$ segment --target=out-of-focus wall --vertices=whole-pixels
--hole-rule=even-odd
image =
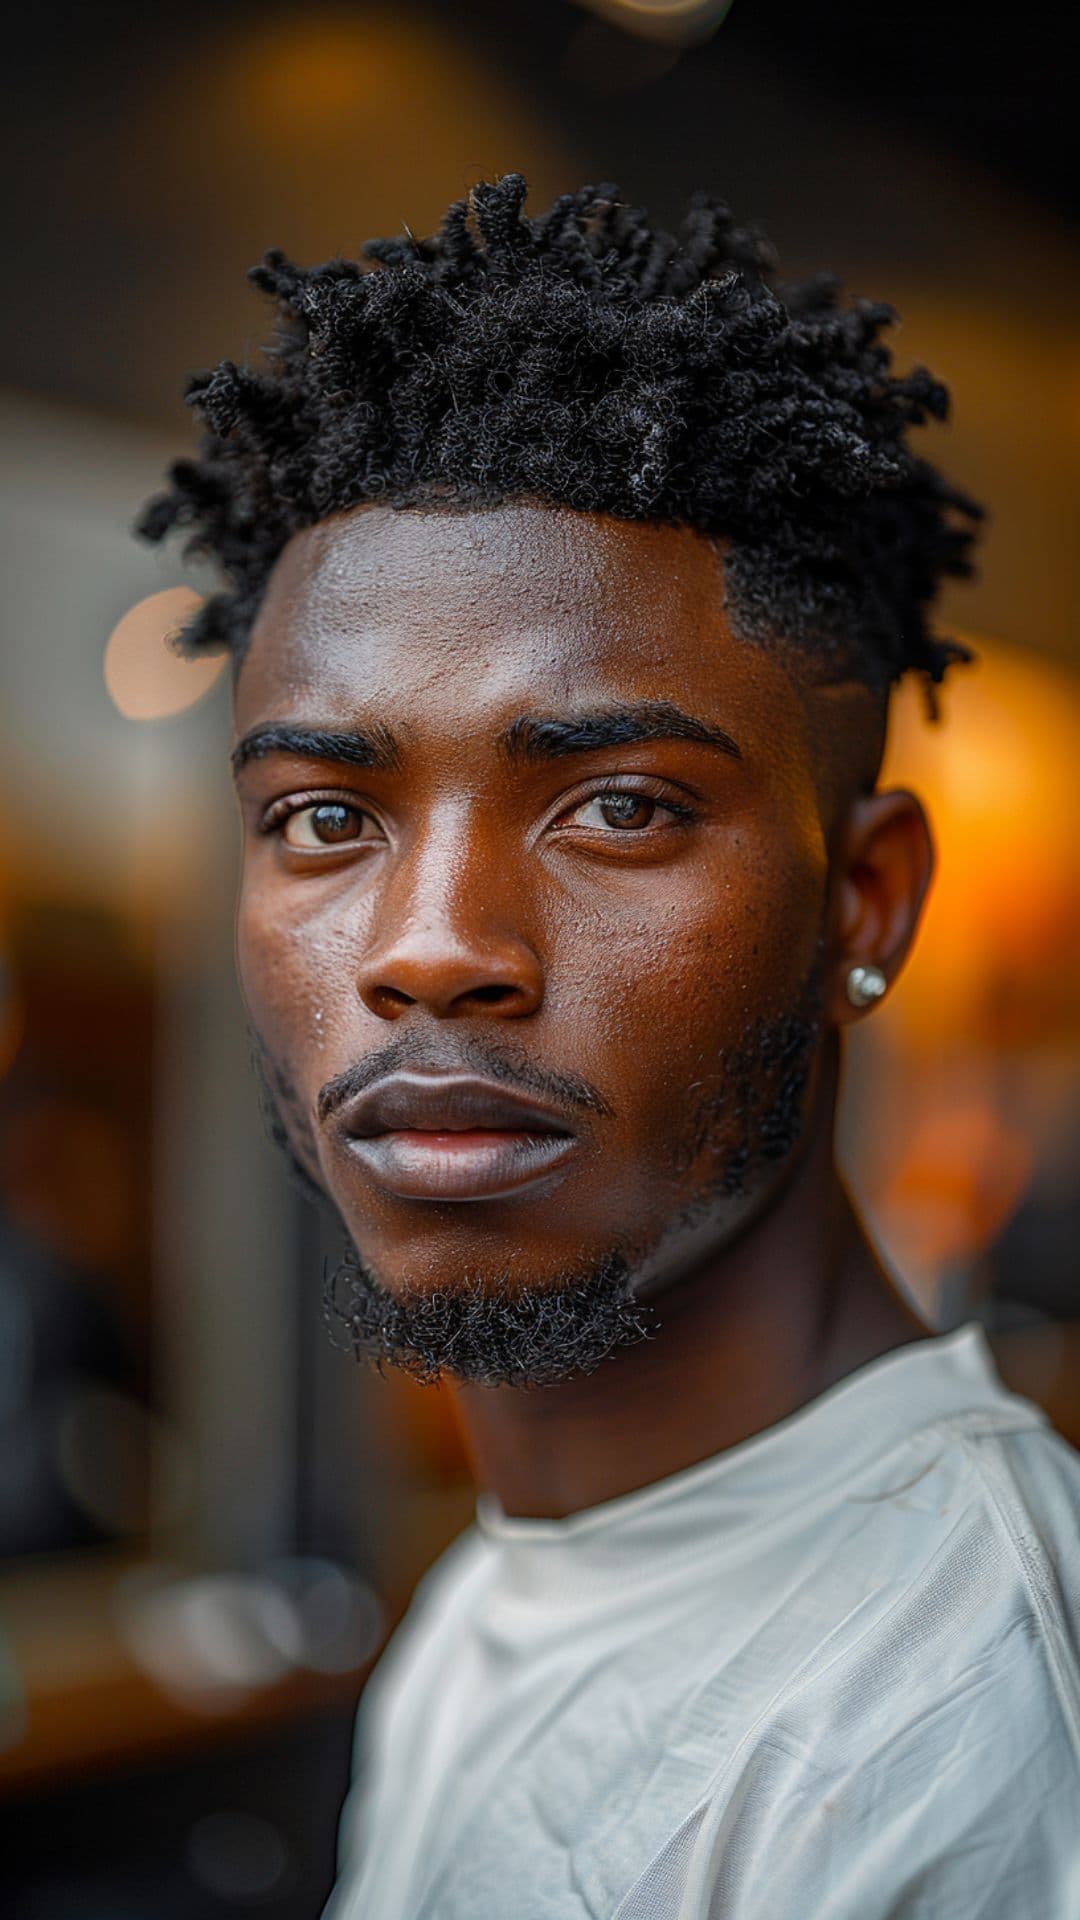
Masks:
[[[133,1355],[155,1484],[131,1531],[149,1530],[233,1561],[280,1544],[291,1525],[290,1412],[296,1392],[281,1314],[291,1287],[288,1196],[249,1093],[242,1004],[231,969],[231,926],[239,837],[227,767],[228,710],[221,682],[176,717],[135,721],[116,709],[102,672],[106,640],[128,606],[184,578],[178,562],[131,539],[133,508],[155,485],[168,449],[158,435],[12,397],[0,404],[0,550],[9,641],[0,654],[0,707],[19,722],[6,731],[3,770],[4,883],[16,990],[34,993],[35,1022],[14,1055],[0,1101],[10,1151],[2,1191],[7,1217],[93,1281]],[[97,1173],[116,1207],[138,1211],[137,1272],[109,1297],[110,1236],[90,1229],[107,1202],[87,1184]],[[148,1027],[137,1043],[146,1121],[124,1097],[125,1019],[116,997],[126,979],[148,1004]],[[85,995],[81,1026],[53,1048],[48,1040],[74,995]],[[100,1130],[111,1126],[115,1158],[89,1157],[95,1107]],[[34,984],[47,966],[52,1000],[38,1008]],[[139,1420],[124,1429],[135,1444]]]

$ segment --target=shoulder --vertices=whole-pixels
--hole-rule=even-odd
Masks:
[[[946,1423],[971,1463],[987,1524],[998,1542],[1011,1581],[1016,1581],[1016,1607],[1030,1620],[1032,1635],[1053,1671],[1078,1756],[1080,1752],[1080,1453],[1046,1423],[1008,1429],[982,1415],[970,1414]]]
[[[1015,1755],[1028,1735],[1039,1746],[1049,1738],[1080,1779],[1080,1455],[1021,1398],[1004,1395],[1002,1407],[946,1414],[918,1433],[914,1457],[925,1463],[914,1481],[877,1501],[902,1509],[911,1526],[899,1526],[896,1537],[911,1554],[906,1564],[893,1553],[889,1580],[861,1630],[848,1639],[843,1659],[813,1664],[792,1691],[791,1707],[797,1712],[800,1698],[832,1694],[841,1754],[845,1730],[869,1713],[889,1746],[924,1737],[932,1748],[933,1728],[961,1719],[970,1730],[998,1728]]]
[[[926,1556],[889,1586],[879,1603],[818,1652],[772,1702],[744,1751],[736,1796],[729,1772],[711,1805],[698,1841],[697,1869],[710,1896],[702,1912],[731,1915],[813,1910],[816,1920],[848,1920],[885,1909],[897,1920],[1012,1920],[1019,1913],[1080,1916],[1080,1456],[1046,1424],[979,1411],[939,1419],[920,1436],[930,1470],[898,1498],[924,1502]],[[742,1832],[735,1846],[730,1817],[737,1801]],[[871,1525],[861,1537],[869,1554],[880,1536]]]
[[[1047,1422],[1009,1428],[978,1415],[960,1415],[947,1424],[972,1461],[998,1524],[1025,1563],[1031,1554],[1060,1566],[1065,1572],[1080,1569],[1080,1453]]]
[[[469,1526],[452,1541],[418,1582],[409,1605],[383,1649],[362,1690],[354,1718],[349,1785],[339,1818],[337,1852],[338,1872],[345,1869],[379,1786],[386,1756],[396,1742],[401,1723],[421,1712],[437,1688],[438,1672],[448,1658],[458,1622],[469,1609],[477,1578],[485,1572],[486,1546],[475,1525]]]
[[[1033,1653],[1046,1674],[1053,1697],[1051,1713],[1059,1720],[1075,1766],[1080,1769],[1080,1454],[1049,1426],[1004,1433],[981,1431],[975,1423],[963,1436],[984,1493],[987,1514],[1000,1539],[1019,1590],[1016,1605],[1018,1617],[1027,1622]]]
[[[443,1645],[454,1637],[457,1622],[471,1613],[476,1591],[487,1576],[489,1554],[487,1545],[474,1523],[465,1528],[444,1550],[418,1581],[406,1610],[388,1640],[364,1689],[363,1702],[369,1714],[382,1710],[382,1703],[397,1693],[409,1672],[430,1658],[441,1659]]]
[[[713,1919],[813,1911],[816,1920],[858,1920],[887,1910],[893,1920],[1013,1920],[1020,1914],[1080,1915],[1080,1458],[1048,1427],[1011,1430],[963,1415],[934,1426],[939,1468],[920,1482],[919,1493],[940,1503],[924,1560],[863,1620],[860,1613],[774,1696],[735,1764],[723,1766],[703,1811],[689,1875],[699,1901],[685,1909]],[[862,1536],[868,1554],[878,1539],[873,1523]]]

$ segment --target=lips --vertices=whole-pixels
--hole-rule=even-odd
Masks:
[[[474,1077],[398,1073],[372,1085],[342,1108],[339,1124],[346,1149],[384,1189],[401,1197],[432,1200],[473,1200],[499,1197],[556,1171],[568,1160],[580,1142],[560,1113],[506,1087]]]

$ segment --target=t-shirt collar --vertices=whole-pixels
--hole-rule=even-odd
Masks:
[[[536,1600],[588,1593],[647,1563],[662,1568],[695,1544],[713,1542],[730,1554],[751,1534],[756,1542],[832,1503],[857,1477],[919,1430],[947,1416],[983,1412],[1026,1425],[1046,1423],[1044,1414],[1003,1386],[982,1324],[972,1320],[950,1332],[909,1343],[877,1356],[774,1425],[697,1464],[641,1488],[556,1520],[507,1516],[493,1494],[478,1494],[476,1526],[501,1561],[504,1589]]]

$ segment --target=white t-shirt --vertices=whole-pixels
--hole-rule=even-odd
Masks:
[[[778,1424],[685,1471],[562,1520],[508,1519],[490,1497],[424,1580],[360,1702],[352,1778],[339,1829],[339,1876],[323,1920],[1080,1920],[1080,1458],[1032,1403],[1004,1388],[981,1326],[973,1323],[878,1357]]]

